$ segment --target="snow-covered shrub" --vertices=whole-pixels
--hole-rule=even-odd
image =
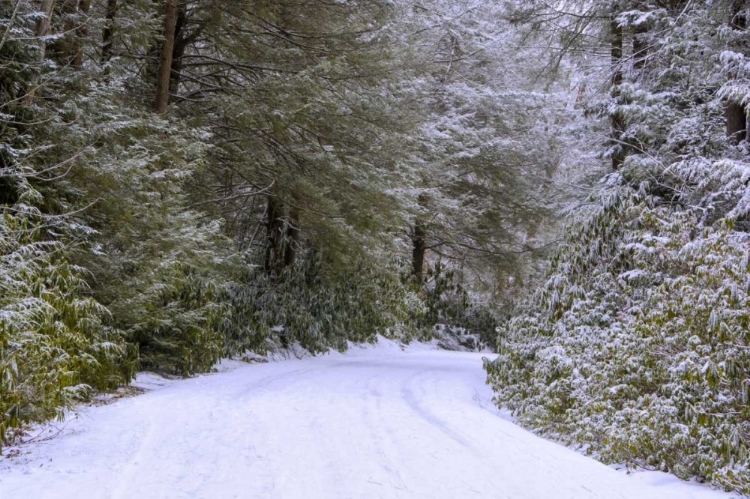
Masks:
[[[425,338],[430,336],[438,325],[456,330],[465,330],[466,333],[478,336],[482,344],[494,344],[495,332],[497,325],[496,313],[487,305],[482,303],[475,297],[471,296],[468,289],[462,285],[460,277],[454,270],[447,268],[441,263],[437,262],[434,269],[428,273],[429,279],[421,291],[420,295],[424,303],[425,312],[412,317],[412,321],[421,332]]]
[[[581,211],[552,264],[547,280],[498,331],[499,359],[485,364],[498,404],[512,410],[523,424],[543,434],[580,447],[606,462],[622,462],[672,471],[682,477],[697,476],[743,494],[750,494],[750,438],[748,388],[750,381],[750,300],[748,183],[750,179],[747,136],[729,129],[729,108],[748,104],[745,27],[748,11],[740,2],[695,2],[673,10],[644,4],[617,15],[617,26],[630,42],[637,34],[647,56],[641,60],[626,53],[603,79],[608,90],[590,102],[586,110],[607,120],[611,140],[600,152],[603,159],[621,155],[621,160]],[[611,22],[599,23],[602,40],[614,48]],[[620,3],[605,7],[617,13]]]
[[[92,296],[110,311],[107,324],[125,333],[127,341],[138,347],[141,367],[185,376],[210,370],[221,356],[224,341],[218,318],[225,306],[220,302],[232,276],[236,259],[220,223],[191,208],[187,185],[197,170],[205,166],[208,132],[184,125],[178,120],[163,119],[144,109],[128,108],[117,89],[124,83],[114,80],[107,86],[92,81],[89,91],[66,102],[64,123],[50,127],[52,136],[60,136],[64,130],[66,142],[49,151],[60,155],[60,162],[81,150],[68,175],[54,184],[53,198],[61,212],[74,212],[95,200],[95,208],[84,209],[76,216],[89,230],[71,257],[75,263],[87,269]]]
[[[619,175],[613,175],[597,200],[598,210],[574,231],[555,262],[546,284],[529,300],[522,312],[499,329],[499,359],[486,363],[488,379],[496,391],[496,403],[512,410],[522,423],[542,433],[588,450],[606,462],[622,462],[672,471],[683,477],[700,476],[733,490],[750,493],[750,436],[748,396],[750,365],[750,267],[748,234],[733,230],[737,211],[710,226],[701,225],[702,209],[667,205],[647,194],[648,188],[637,190],[627,186]],[[689,169],[673,172],[684,180]],[[734,174],[724,168],[725,179]],[[714,175],[723,170],[714,164]]]
[[[128,362],[128,350],[120,333],[102,324],[108,311],[87,295],[88,289],[82,277],[82,271],[65,261],[63,247],[46,236],[44,225],[37,217],[12,214],[7,209],[0,221],[0,301],[0,444],[9,429],[61,415],[63,410],[95,389],[112,389],[129,380],[133,373],[132,351]]]
[[[87,271],[74,264],[71,256],[73,244],[89,230],[76,220],[55,210],[55,199],[46,195],[51,192],[53,181],[64,176],[66,163],[57,164],[54,154],[44,155],[53,149],[54,140],[50,135],[50,124],[58,121],[59,115],[44,105],[36,105],[28,92],[34,86],[44,87],[50,81],[39,61],[39,46],[34,40],[34,27],[37,23],[39,7],[25,1],[0,5],[0,124],[0,446],[12,429],[61,415],[65,408],[95,390],[112,389],[128,381],[136,366],[134,350],[126,345],[120,332],[106,325],[108,313],[90,294]]]
[[[369,267],[364,263],[350,268],[335,270],[322,264],[320,257],[313,252],[307,252],[293,268],[285,269],[282,275],[273,278],[260,269],[251,272],[242,285],[234,285],[230,292],[231,304],[222,321],[226,339],[226,353],[232,355],[248,350],[261,351],[267,348],[268,341],[284,348],[295,342],[312,352],[322,352],[332,348],[344,351],[348,342],[371,342],[379,334],[408,341],[417,334],[408,321],[411,317],[422,310],[422,303],[401,283],[397,273]]]

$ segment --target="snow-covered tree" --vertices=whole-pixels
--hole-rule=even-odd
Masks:
[[[610,32],[597,38],[614,44],[608,82],[601,85],[600,97],[592,99],[592,112],[611,119],[611,131],[601,157],[611,159],[615,172],[607,175],[584,209],[579,212],[564,246],[555,258],[547,282],[532,295],[517,316],[500,328],[498,360],[486,365],[498,404],[511,408],[522,423],[545,434],[582,447],[606,462],[622,462],[672,471],[683,477],[699,476],[730,490],[748,494],[748,359],[745,293],[748,284],[746,214],[747,169],[746,144],[733,113],[746,102],[742,87],[742,25],[737,18],[747,12],[735,2],[618,3],[611,19],[592,15],[587,34]]]

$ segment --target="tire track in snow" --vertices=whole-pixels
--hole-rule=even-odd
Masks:
[[[138,482],[139,471],[142,462],[146,461],[147,452],[156,440],[156,436],[160,433],[156,430],[160,428],[160,423],[157,422],[158,416],[155,417],[150,415],[147,422],[148,428],[143,437],[139,440],[137,449],[124,465],[122,469],[118,474],[116,484],[111,492],[112,499],[128,499],[135,496],[128,492],[133,484]]]
[[[369,436],[368,440],[373,443],[374,452],[377,459],[377,467],[384,475],[383,477],[377,476],[367,481],[382,488],[382,495],[377,495],[384,498],[391,497],[397,499],[409,497],[409,489],[398,469],[396,462],[392,458],[392,453],[386,452],[386,441],[393,446],[393,429],[386,426],[391,420],[387,417],[383,417],[388,413],[383,407],[382,400],[384,395],[377,385],[383,383],[382,374],[376,374],[367,379],[365,383],[365,388],[368,394],[368,399],[363,414]]]
[[[434,371],[434,369],[428,369],[408,377],[404,382],[401,389],[401,394],[403,399],[410,408],[421,418],[432,425],[452,440],[468,449],[478,456],[482,454],[479,450],[457,432],[455,431],[445,422],[419,402],[413,391],[414,379],[420,377],[426,372]]]

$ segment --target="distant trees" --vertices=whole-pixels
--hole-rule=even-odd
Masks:
[[[417,111],[422,114],[414,136],[420,143],[400,161],[408,173],[401,185],[412,213],[408,232],[412,245],[412,272],[420,283],[425,266],[429,267],[431,275],[441,265],[462,273],[485,290],[507,286],[509,280],[525,278],[528,270],[524,258],[544,245],[543,239],[531,241],[525,228],[546,221],[554,204],[554,195],[544,199],[540,186],[550,181],[548,174],[560,160],[557,119],[564,113],[564,95],[567,89],[544,90],[544,78],[538,78],[542,65],[527,62],[541,52],[523,47],[522,36],[507,25],[502,4],[480,4],[473,2],[422,2],[417,15],[404,14],[410,43],[415,47],[407,63],[421,69],[411,88],[423,94],[424,106]]]

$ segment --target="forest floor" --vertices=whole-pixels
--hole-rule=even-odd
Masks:
[[[612,469],[574,451],[538,437],[518,427],[492,405],[479,354],[440,351],[423,344],[402,351],[394,342],[382,341],[376,346],[295,361],[255,364],[225,363],[220,373],[183,380],[168,380],[146,373],[134,384],[147,392],[119,399],[110,404],[82,406],[66,423],[41,429],[35,441],[5,450],[6,457],[0,457],[0,498],[72,498],[396,498],[621,499],[724,499],[732,496],[694,483],[682,482],[670,475],[656,472],[627,473]]]

